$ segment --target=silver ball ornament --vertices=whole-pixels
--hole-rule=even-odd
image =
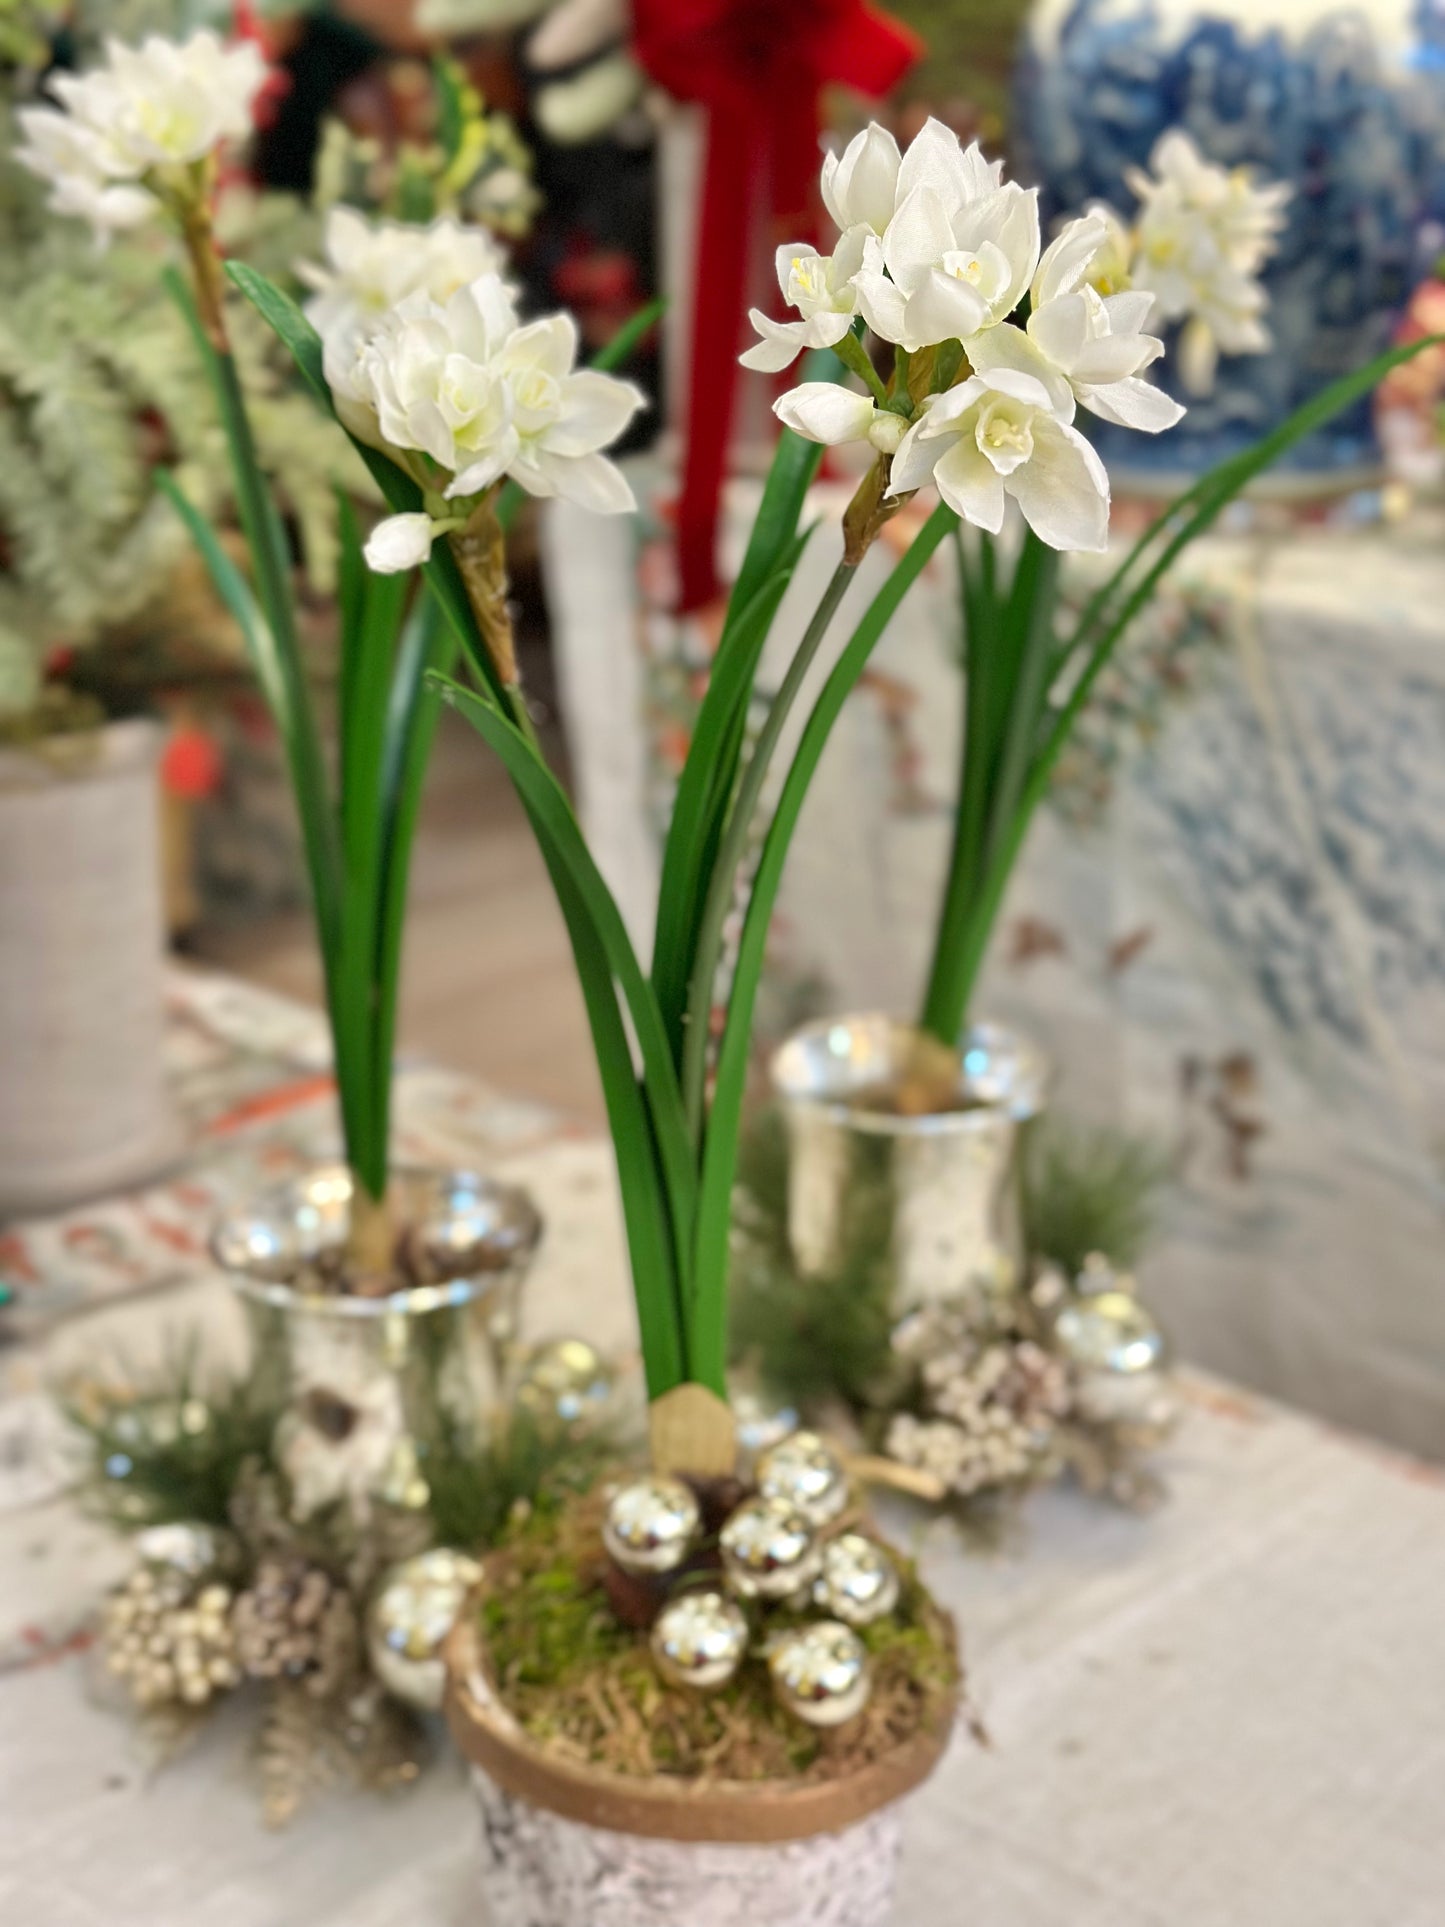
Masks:
[[[856,1633],[838,1621],[824,1620],[781,1635],[773,1645],[767,1658],[775,1695],[784,1708],[809,1725],[822,1728],[838,1726],[855,1717],[866,1705],[872,1685],[866,1651]]]
[[[369,1609],[366,1628],[367,1651],[373,1672],[390,1694],[418,1710],[436,1710],[442,1703],[445,1675],[442,1646],[457,1619],[467,1595],[482,1576],[477,1560],[451,1548],[434,1548],[399,1563],[385,1578]]]
[[[700,1530],[700,1509],[694,1493],[680,1479],[652,1474],[621,1487],[613,1494],[601,1529],[606,1550],[621,1569],[629,1574],[659,1574],[673,1571],[684,1562]]]
[[[897,1605],[901,1584],[896,1563],[885,1548],[861,1533],[846,1532],[829,1542],[823,1550],[823,1568],[814,1588],[814,1601],[834,1618],[856,1629],[888,1616]]]
[[[603,1416],[614,1394],[614,1371],[589,1342],[578,1338],[559,1338],[532,1347],[523,1360],[517,1384],[516,1402],[540,1423],[570,1426],[595,1422]]]
[[[1135,1297],[1125,1292],[1113,1290],[1095,1293],[1066,1304],[1057,1315],[1053,1326],[1054,1347],[1079,1371],[1104,1372],[1121,1378],[1159,1369],[1163,1361],[1164,1336],[1151,1316]]]
[[[175,1572],[187,1578],[198,1580],[232,1563],[237,1550],[234,1536],[201,1522],[179,1521],[149,1527],[136,1534],[134,1543],[143,1563],[156,1568]]]
[[[762,1496],[785,1501],[816,1526],[827,1525],[845,1509],[849,1495],[847,1476],[839,1456],[814,1432],[798,1430],[761,1455],[757,1468],[757,1485]]]
[[[651,1650],[658,1670],[669,1683],[702,1691],[714,1690],[730,1682],[745,1656],[749,1638],[748,1620],[739,1606],[720,1591],[681,1593],[666,1604],[652,1626],[650,1637]]]
[[[808,1586],[816,1576],[822,1560],[811,1521],[785,1499],[760,1495],[744,1502],[729,1516],[719,1535],[724,1572],[733,1590],[745,1598],[786,1599]]]

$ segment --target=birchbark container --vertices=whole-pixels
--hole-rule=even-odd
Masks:
[[[633,1778],[551,1754],[523,1730],[494,1690],[474,1612],[466,1613],[448,1641],[447,1713],[452,1735],[467,1762],[479,1809],[483,1892],[489,1920],[506,1927],[884,1927],[891,1920],[906,1801],[937,1766],[950,1738],[953,1701],[895,1750],[844,1778],[800,1785]]]
[[[0,750],[0,1217],[52,1211],[147,1181],[180,1154],[181,1135],[164,1070],[164,926],[161,891],[157,762],[163,734],[151,721],[129,720],[39,747]]]

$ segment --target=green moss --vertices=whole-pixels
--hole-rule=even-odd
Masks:
[[[869,1705],[845,1734],[822,1736],[785,1712],[774,1700],[766,1666],[754,1655],[727,1687],[705,1696],[667,1685],[653,1666],[645,1633],[622,1624],[609,1605],[600,1537],[601,1498],[595,1494],[539,1510],[514,1529],[489,1565],[490,1588],[479,1609],[489,1668],[501,1695],[531,1737],[566,1754],[622,1773],[752,1780],[837,1777],[893,1749],[922,1727],[948,1718],[960,1678],[948,1620],[936,1609],[909,1562],[900,1560],[905,1580],[896,1616],[863,1630],[874,1677]],[[755,1653],[769,1633],[805,1622],[786,1610],[754,1609]]]

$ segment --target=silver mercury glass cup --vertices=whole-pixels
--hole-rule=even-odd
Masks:
[[[891,1242],[898,1317],[922,1304],[976,1296],[981,1302],[1008,1296],[1019,1284],[1024,1257],[1021,1222],[1020,1137],[1022,1127],[1044,1108],[1050,1080],[1048,1060],[1027,1038],[998,1026],[981,1024],[967,1031],[946,1105],[914,1115],[889,1106],[926,1041],[910,1026],[880,1014],[825,1019],[797,1030],[774,1056],[770,1072],[787,1120],[789,1145],[789,1234],[794,1258],[804,1275],[819,1275],[837,1264],[849,1231],[849,1202],[863,1195],[883,1201],[885,1221],[877,1233]]]
[[[212,1254],[246,1307],[253,1338],[253,1377],[283,1410],[275,1448],[293,1490],[293,1510],[299,1519],[339,1501],[363,1512],[371,1499],[418,1509],[427,1504],[426,1456],[429,1444],[443,1433],[475,1439],[510,1392],[522,1284],[542,1234],[542,1219],[525,1191],[470,1173],[399,1168],[391,1177],[399,1222],[421,1265],[438,1280],[373,1297],[328,1290],[321,1269],[346,1240],[352,1180],[344,1166],[321,1166],[224,1217],[212,1237]]]

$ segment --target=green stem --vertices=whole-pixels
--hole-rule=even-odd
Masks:
[[[920,1021],[921,1027],[949,1045],[957,1041],[963,1005],[958,990],[958,960],[979,882],[979,861],[986,825],[986,790],[991,758],[989,742],[991,658],[999,642],[992,545],[984,536],[978,573],[970,568],[960,530],[954,534],[964,612],[964,718],[960,736],[958,800],[944,891]]]
[[[681,1085],[685,1115],[695,1146],[702,1141],[709,1024],[714,984],[721,954],[723,930],[732,901],[736,881],[771,758],[813,660],[855,571],[852,564],[840,563],[824,591],[771,705],[738,783],[737,791],[712,871],[699,925],[689,986],[683,1045]]]
[[[887,407],[889,403],[888,391],[858,337],[850,331],[834,347],[834,351],[847,367],[862,378],[880,407]]]
[[[767,830],[744,921],[718,1058],[716,1083],[700,1176],[694,1258],[692,1364],[695,1375],[721,1374],[727,1355],[728,1233],[742,1103],[746,1085],[750,1033],[771,918],[790,840],[814,773],[841,709],[903,598],[958,518],[944,505],[936,509],[874,598],[830,673],[806,721]]]

